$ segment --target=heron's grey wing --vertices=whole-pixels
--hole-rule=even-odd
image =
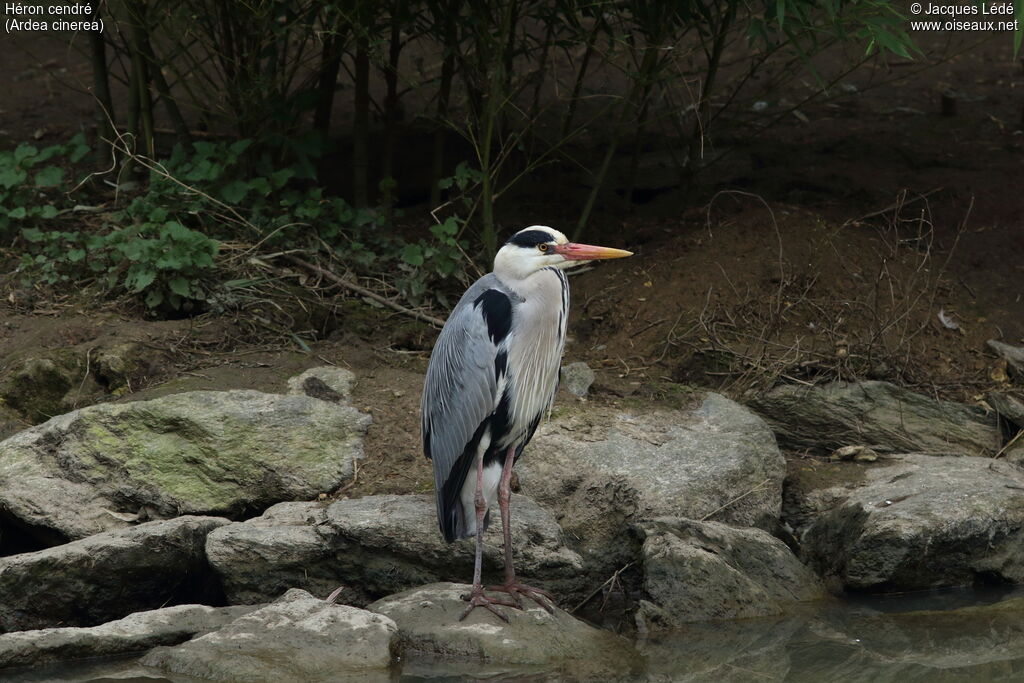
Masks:
[[[498,401],[500,377],[504,375],[506,354],[501,346],[511,321],[511,300],[485,277],[469,289],[452,313],[439,336],[430,360],[422,400],[422,431],[424,454],[432,460],[440,528],[449,541],[455,537],[461,512],[458,495]]]

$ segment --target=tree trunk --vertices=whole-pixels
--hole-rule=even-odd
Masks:
[[[324,42],[317,86],[317,103],[314,113],[313,128],[328,136],[334,96],[341,63],[343,39],[340,27],[335,26]]]
[[[382,147],[382,193],[381,202],[386,213],[386,223],[389,227],[393,220],[395,183],[394,174],[394,155],[397,132],[397,113],[398,99],[397,94],[399,62],[402,48],[399,11],[401,0],[394,0],[392,7],[388,64],[384,75],[386,84],[385,107],[385,124],[384,141]]]
[[[458,36],[456,19],[461,10],[462,0],[452,0],[445,13],[444,52],[438,98],[436,117],[436,127],[433,142],[433,160],[431,174],[431,195],[430,199],[431,209],[441,205],[441,189],[439,185],[444,169],[444,148],[446,127],[444,122],[447,118],[458,48]]]
[[[369,38],[363,33],[357,37],[357,45],[355,57],[355,77],[352,168],[353,174],[353,203],[356,208],[364,208],[368,206],[368,173],[369,169],[368,150],[369,118]],[[357,30],[364,31],[366,27],[359,26]]]
[[[105,39],[102,33],[98,31],[88,31],[93,78],[94,95],[96,101],[97,134],[100,139],[112,142],[115,134],[114,128],[115,114],[113,107],[109,83],[109,76],[106,59]],[[99,20],[100,11],[99,4],[95,2],[92,16],[92,20]]]

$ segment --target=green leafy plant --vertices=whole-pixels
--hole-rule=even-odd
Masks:
[[[12,229],[33,225],[40,221],[54,218],[58,213],[59,198],[55,197],[54,189],[61,185],[64,177],[64,169],[56,162],[63,157],[72,163],[81,160],[89,151],[82,134],[78,134],[65,144],[51,146],[41,149],[29,144],[22,144],[13,150],[0,151],[0,237],[9,234]]]

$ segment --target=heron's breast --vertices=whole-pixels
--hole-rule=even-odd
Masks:
[[[549,409],[556,387],[564,344],[564,332],[568,301],[561,282],[561,273],[555,272],[545,288],[540,288],[515,308],[513,330],[508,339],[508,358],[509,390],[511,394],[510,436],[517,437],[526,432],[537,417]]]

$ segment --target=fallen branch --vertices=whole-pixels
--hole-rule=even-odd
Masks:
[[[868,213],[854,219],[848,220],[846,224],[851,225],[855,225],[868,219],[883,215],[892,211],[900,209],[908,205],[924,199],[944,189],[943,187],[938,187],[908,200],[906,198],[906,189],[900,193],[900,199],[896,202],[882,209]]]
[[[1020,440],[1023,435],[1024,437],[1024,430],[1019,430],[1017,434],[1004,445],[993,457],[994,460],[1000,457],[1005,453]]]
[[[322,267],[308,262],[291,254],[283,254],[284,258],[294,264],[316,273],[349,290],[371,299],[395,311],[439,328],[443,327],[445,321],[436,317],[425,314],[403,306],[372,291],[349,281]]]
[[[620,574],[633,565],[633,560],[617,570],[604,582],[589,594],[579,603],[568,612],[574,613],[598,594],[602,590],[617,580]]]

